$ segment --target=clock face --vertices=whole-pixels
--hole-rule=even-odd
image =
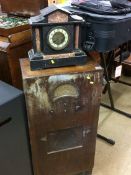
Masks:
[[[54,50],[61,50],[65,48],[69,43],[70,38],[69,36],[69,32],[65,29],[67,28],[61,27],[55,27],[51,29],[48,34],[47,39],[49,46]]]

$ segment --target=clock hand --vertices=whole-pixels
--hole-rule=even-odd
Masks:
[[[61,38],[58,38],[54,39],[54,42],[57,43],[61,43],[62,39],[61,41]]]

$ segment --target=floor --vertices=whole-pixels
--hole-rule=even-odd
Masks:
[[[131,175],[131,119],[130,119],[108,109],[101,107],[100,112],[100,117],[99,122],[98,133],[113,139],[117,142],[114,146],[110,146],[110,145],[98,139],[97,138],[96,150],[95,163],[93,173],[92,175]],[[127,86],[117,83],[111,83],[112,87],[113,96],[115,101],[115,106],[122,110],[127,111],[125,112],[131,113],[131,87]],[[108,97],[109,96],[105,95],[102,97],[102,101],[108,103]],[[129,78],[124,78],[126,82],[127,81],[131,83],[131,78],[127,77]]]

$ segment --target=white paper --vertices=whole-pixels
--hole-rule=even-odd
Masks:
[[[120,77],[122,72],[122,65],[118,66],[117,65],[115,72],[115,78]]]

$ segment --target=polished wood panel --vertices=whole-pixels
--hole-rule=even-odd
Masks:
[[[67,73],[71,72],[69,73],[83,72],[88,70],[89,71],[94,71],[101,70],[101,67],[96,62],[94,63],[93,61],[89,60],[88,63],[82,66],[73,66],[58,68],[54,68],[41,70],[31,71],[30,67],[30,63],[29,63],[28,59],[23,59],[23,61],[21,61],[21,67],[24,67],[24,69],[22,69],[22,73],[23,79],[27,78],[28,76],[28,78],[39,77],[43,76],[43,74],[46,76],[52,75],[56,74],[54,75],[60,74]]]
[[[28,52],[32,47],[31,34],[31,30],[27,30],[25,31],[10,35],[8,37],[4,37],[0,36],[0,79],[20,89],[22,89],[22,81],[20,67],[19,59],[22,58],[27,57],[28,53]]]
[[[123,74],[129,76],[131,76],[131,55],[128,59],[124,60],[122,64],[123,64]]]
[[[2,12],[3,11],[9,14],[13,14],[21,16],[21,15],[24,16],[33,16],[39,14],[40,9],[41,9],[47,6],[48,5],[48,1],[46,0],[19,0],[15,1],[17,0],[0,0],[1,6],[2,8]]]
[[[25,94],[28,113],[28,118],[30,134],[30,138],[32,150],[32,155],[35,175],[44,175],[42,174],[51,175],[73,175],[81,173],[87,175],[91,174],[94,162],[95,147],[100,101],[102,85],[102,69],[96,63],[90,62],[83,66],[75,66],[60,68],[56,68],[48,69],[37,71],[31,71],[29,61],[26,59],[22,59],[21,62],[22,73],[24,89]]]
[[[10,84],[12,84],[11,75],[8,62],[8,57],[6,53],[5,52],[1,52],[0,50],[0,80],[2,80]]]
[[[1,28],[0,29],[0,35],[4,37],[8,37],[8,36],[19,32],[23,32],[22,31],[30,29],[30,28],[29,24],[25,24],[27,25],[19,26],[7,29]]]

